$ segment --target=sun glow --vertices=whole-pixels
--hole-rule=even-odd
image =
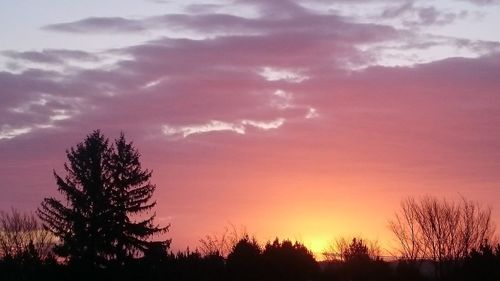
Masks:
[[[316,260],[320,261],[324,259],[324,255],[323,254],[328,247],[329,245],[328,239],[324,237],[318,236],[314,237],[312,237],[308,239],[305,239],[304,244],[314,255],[316,259]]]

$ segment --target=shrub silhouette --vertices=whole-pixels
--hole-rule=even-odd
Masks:
[[[261,251],[260,247],[255,239],[250,239],[247,235],[237,243],[233,248],[232,252],[228,255],[227,260],[227,269],[230,280],[239,280],[243,281],[258,280],[260,279],[262,264],[262,260]]]
[[[293,243],[289,240],[285,240],[281,242],[276,238],[272,243],[268,242],[265,246],[263,253],[264,273],[266,280],[273,281],[286,280],[295,281],[310,280],[315,278],[319,271],[319,267],[312,253],[302,244],[298,242]]]
[[[455,280],[478,280],[487,281],[500,280],[500,244],[498,244],[494,247],[485,240],[477,249],[473,249],[465,260],[463,265],[462,270],[458,271],[458,275],[454,276]]]
[[[23,259],[23,257],[29,256],[32,258],[43,260],[51,256],[51,248],[54,242],[51,234],[43,228],[35,215],[31,213],[23,213],[13,208],[8,212],[0,211],[0,257],[7,256],[16,259]]]
[[[341,259],[339,260],[330,260],[324,270],[324,276],[325,276],[334,280],[347,281],[374,281],[391,280],[392,276],[392,271],[388,263],[376,256],[374,256],[374,250],[369,247],[363,239],[357,238],[353,238],[350,243],[338,243],[340,247],[338,255]],[[340,241],[345,241],[345,239],[341,239]]]

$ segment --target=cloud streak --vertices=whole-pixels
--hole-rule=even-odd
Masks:
[[[282,126],[285,122],[285,118],[279,118],[272,121],[267,122],[263,121],[245,120],[240,120],[242,121],[232,123],[213,120],[205,124],[192,125],[175,127],[164,125],[163,126],[162,130],[165,135],[169,137],[175,137],[180,135],[184,138],[194,134],[198,134],[214,132],[227,131],[231,131],[238,134],[245,134],[249,126],[263,130],[267,130],[276,129]]]
[[[70,33],[83,33],[92,32],[96,33],[111,32],[138,32],[146,30],[146,27],[142,25],[139,21],[118,17],[92,17],[84,19],[73,22],[61,23],[47,25],[42,28],[49,31],[65,32]]]

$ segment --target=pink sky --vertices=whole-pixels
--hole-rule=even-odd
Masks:
[[[219,233],[230,223],[243,226],[263,242],[275,237],[299,239],[317,251],[340,235],[362,235],[389,247],[392,240],[386,224],[406,196],[432,195],[456,199],[463,196],[492,207],[496,221],[500,222],[500,37],[491,19],[500,17],[500,6],[498,1],[324,1],[238,1],[195,2],[175,9],[163,3],[144,1],[143,6],[157,6],[159,11],[132,15],[130,11],[105,16],[89,11],[74,19],[44,23],[36,29],[47,36],[47,42],[11,42],[0,50],[0,179],[0,209],[35,210],[43,198],[57,194],[52,169],[62,173],[66,149],[81,141],[91,131],[99,128],[112,139],[122,130],[142,153],[143,166],[154,170],[152,182],[157,184],[158,222],[172,224],[169,234],[174,249],[195,248],[203,235]],[[84,46],[77,48],[77,40],[85,40]],[[115,35],[119,44],[109,44]]]

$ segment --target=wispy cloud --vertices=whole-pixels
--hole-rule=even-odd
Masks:
[[[52,24],[43,27],[43,29],[50,31],[54,31],[74,33],[79,33],[92,32],[96,33],[109,32],[134,32],[143,31],[147,29],[140,21],[118,17],[91,17],[88,18],[72,22]]]
[[[239,134],[245,134],[248,127],[254,127],[259,129],[264,130],[276,129],[282,126],[285,122],[285,118],[279,118],[272,121],[267,122],[263,121],[247,120],[242,120],[238,122],[225,122],[214,120],[204,124],[189,125],[183,126],[175,126],[163,125],[162,131],[166,136],[173,137],[180,136],[184,137],[184,138],[194,134],[200,134],[213,132],[228,131],[233,132]]]

